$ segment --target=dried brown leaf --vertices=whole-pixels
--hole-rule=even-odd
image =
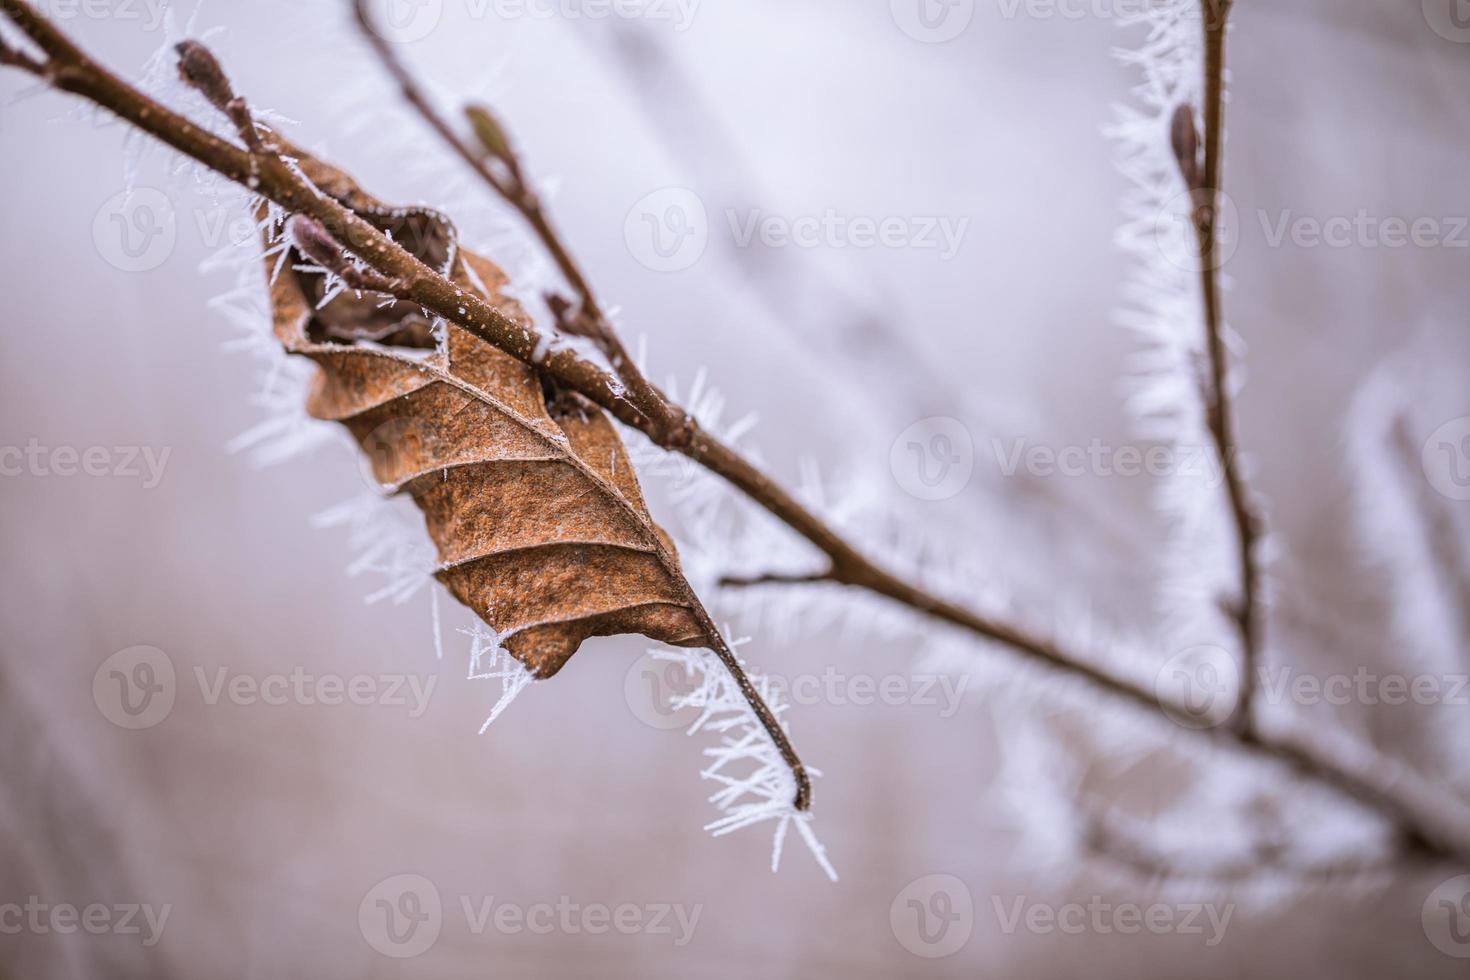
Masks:
[[[326,276],[294,268],[304,260],[294,253],[271,287],[275,334],[289,352],[310,358],[320,367],[307,403],[310,415],[346,425],[369,457],[377,480],[392,492],[410,493],[421,509],[439,557],[438,579],[500,634],[506,649],[540,678],[554,675],[589,636],[635,633],[678,646],[706,646],[709,633],[668,538],[653,522],[619,436],[604,413],[581,396],[546,387],[533,369],[457,326],[444,325],[445,343],[436,345],[430,324],[414,304],[348,291],[323,304]],[[391,209],[370,198],[339,172],[309,159],[301,163],[315,183],[467,290],[475,290],[513,319],[525,320],[524,310],[501,292],[507,278],[494,264],[458,248],[453,228],[442,216],[424,209]]]

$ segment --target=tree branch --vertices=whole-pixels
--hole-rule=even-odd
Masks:
[[[1240,595],[1226,606],[1238,629],[1241,644],[1240,689],[1239,700],[1231,722],[1247,738],[1254,732],[1254,696],[1257,684],[1261,633],[1259,574],[1253,554],[1262,532],[1262,520],[1253,508],[1241,469],[1229,377],[1229,356],[1224,337],[1218,246],[1219,219],[1223,160],[1225,43],[1232,0],[1202,0],[1204,51],[1203,159],[1189,106],[1179,106],[1171,123],[1171,140],[1180,171],[1191,193],[1199,259],[1209,376],[1207,390],[1203,392],[1208,429],[1220,460],[1235,533]]]
[[[657,440],[659,427],[632,401],[624,384],[568,348],[551,348],[533,326],[512,321],[490,304],[439,275],[338,201],[303,181],[287,161],[274,154],[253,154],[216,137],[122,81],[83,53],[24,0],[0,0],[0,10],[50,57],[40,74],[58,89],[86,98],[219,174],[246,187],[293,214],[307,216],[372,269],[393,282],[395,294],[455,324],[585,396],[624,423]],[[1101,690],[1152,712],[1177,708],[1135,681],[1113,677],[1084,659],[1009,624],[987,618],[911,584],[879,567],[740,455],[688,419],[687,436],[672,447],[722,477],[823,552],[831,563],[822,579],[873,592],[985,638],[1008,645],[1032,661],[1087,680]],[[1433,853],[1470,864],[1470,841],[1428,831],[1433,817],[1393,797],[1393,785],[1373,784],[1307,748],[1233,728],[1202,729],[1203,734],[1263,758],[1286,762],[1303,775],[1332,786],[1403,825],[1407,835]],[[800,781],[805,772],[793,765]]]
[[[435,108],[393,48],[376,29],[366,0],[354,0],[354,12],[361,32],[412,108],[492,191],[521,214],[551,257],[563,279],[575,293],[579,307],[552,304],[564,332],[589,338],[598,346],[627,390],[628,399],[649,424],[641,428],[663,449],[677,449],[688,445],[692,434],[690,417],[651,383],[626,348],[598,302],[592,288],[553,226],[536,192],[525,178],[521,161],[503,127],[485,107],[470,107],[466,113],[482,146],[479,151],[457,133]]]

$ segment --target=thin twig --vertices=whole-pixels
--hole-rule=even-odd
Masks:
[[[353,4],[358,25],[407,100],[439,136],[478,174],[488,187],[516,209],[535,230],[582,304],[574,311],[557,298],[548,303],[564,332],[588,337],[596,343],[622,383],[623,395],[645,422],[639,428],[666,450],[688,444],[693,420],[647,380],[596,302],[591,289],[548,221],[537,194],[525,178],[519,159],[498,123],[485,111],[471,117],[491,160],[476,153],[439,114],[373,22],[365,0]],[[794,803],[798,811],[811,809],[810,777],[776,717],[753,686],[739,660],[675,562],[665,561],[668,572],[677,580],[706,637],[707,644],[725,666],[793,774],[797,786]],[[497,175],[491,167],[492,159],[504,166],[506,172]]]
[[[661,447],[670,450],[687,446],[692,435],[690,418],[647,379],[597,301],[593,289],[552,224],[535,190],[525,178],[521,161],[503,128],[488,110],[473,106],[468,113],[482,147],[480,151],[460,136],[434,106],[396,52],[376,28],[366,0],[355,0],[354,9],[359,29],[412,108],[490,189],[512,206],[531,227],[577,299],[579,307],[557,311],[564,332],[587,337],[596,343],[627,390],[628,399],[650,424],[643,429]],[[505,168],[502,174],[494,170],[496,163]]]
[[[1254,696],[1256,692],[1262,627],[1260,612],[1259,575],[1254,553],[1263,529],[1241,472],[1232,395],[1229,385],[1229,355],[1224,335],[1217,236],[1219,228],[1223,161],[1225,43],[1232,0],[1202,0],[1204,59],[1203,160],[1197,160],[1191,110],[1184,106],[1175,116],[1172,137],[1182,174],[1192,193],[1199,259],[1209,376],[1208,390],[1204,392],[1208,428],[1221,465],[1235,532],[1240,595],[1227,606],[1237,626],[1241,644],[1240,693],[1231,722],[1246,739],[1254,736]]]
[[[245,186],[293,214],[307,214],[375,270],[400,283],[401,295],[581,393],[625,424],[651,435],[652,423],[625,396],[625,385],[570,349],[545,347],[545,339],[533,326],[512,321],[480,297],[455,286],[334,199],[305,184],[284,161],[258,158],[193,124],[99,66],[23,0],[0,0],[0,9],[51,58],[41,74],[58,89],[86,98],[223,176]],[[689,442],[675,449],[721,476],[822,551],[832,564],[824,579],[873,592],[981,636],[1010,646],[1028,659],[1087,680],[1100,689],[1153,712],[1175,708],[1142,684],[1110,676],[1081,657],[1006,623],[989,619],[926,591],[880,568],[749,462],[689,420]],[[1428,833],[1433,818],[1394,796],[1391,788],[1370,783],[1306,747],[1228,728],[1201,729],[1202,733],[1264,759],[1283,761],[1300,772],[1374,808],[1399,824],[1429,852],[1470,865],[1470,843]]]
[[[720,587],[745,588],[775,584],[811,584],[836,581],[830,571],[809,573],[779,573],[773,572],[752,576],[723,576],[719,582]]]
[[[953,382],[936,369],[916,334],[857,289],[839,280],[804,250],[785,250],[778,256],[770,249],[735,247],[728,255],[730,269],[744,292],[759,299],[770,315],[791,321],[792,335],[811,348],[812,356],[852,374],[863,390],[883,392],[889,403],[883,407],[916,418],[952,414],[962,398]],[[606,22],[590,22],[583,39],[597,38],[596,53],[615,57],[642,113],[681,166],[730,202],[754,202],[762,193],[740,139],[730,131],[682,60],[671,55],[658,30],[639,19],[613,18]],[[1128,575],[1141,566],[1143,538],[1094,494],[1067,482],[1018,474],[996,490],[998,505],[1009,512],[1040,510],[1037,522],[1049,528],[1064,527],[1069,541],[1086,535],[1098,541],[1097,553],[1106,555],[1109,575]],[[971,390],[964,408],[978,430],[1003,432],[1005,415],[989,400],[976,400]]]
[[[0,37],[0,65],[19,68],[33,75],[44,76],[45,72],[45,65],[34,58],[28,53],[7,43],[4,39]]]

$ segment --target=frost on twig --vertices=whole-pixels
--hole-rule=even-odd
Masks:
[[[1199,281],[1199,255],[1192,224],[1193,200],[1175,155],[1178,107],[1201,104],[1203,60],[1201,12],[1197,0],[1166,0],[1120,18],[1121,26],[1144,35],[1139,46],[1115,51],[1120,61],[1138,71],[1142,79],[1133,87],[1134,103],[1118,106],[1107,133],[1116,143],[1117,166],[1130,184],[1123,200],[1124,221],[1115,239],[1131,261],[1117,322],[1137,334],[1143,346],[1134,359],[1128,402],[1141,436],[1171,448],[1180,464],[1161,480],[1156,497],[1158,510],[1170,524],[1172,539],[1159,597],[1169,646],[1179,649],[1204,643],[1231,650],[1237,642],[1215,598],[1234,592],[1228,514],[1216,479],[1222,461],[1213,450],[1204,399],[1207,376]],[[1185,467],[1184,460],[1204,456],[1208,466]]]
[[[675,709],[693,708],[700,713],[688,730],[690,735],[701,733],[716,736],[717,743],[703,751],[710,763],[700,774],[720,787],[709,798],[722,816],[705,826],[716,837],[762,823],[775,822],[771,871],[778,871],[786,838],[792,827],[831,881],[837,880],[837,874],[812,828],[812,813],[797,810],[793,803],[796,787],[792,773],[727,669],[711,651],[658,648],[649,651],[654,658],[681,665],[693,686],[688,694],[674,696],[670,706]],[[775,686],[766,675],[748,671],[749,680],[778,719],[786,708]],[[815,769],[807,769],[812,776],[821,774]],[[730,640],[732,649],[739,641]]]

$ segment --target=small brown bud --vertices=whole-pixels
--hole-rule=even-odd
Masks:
[[[508,136],[498,120],[485,108],[475,105],[466,106],[465,113],[475,132],[477,138],[486,151],[496,158],[509,164],[515,155]]]
[[[223,111],[234,98],[232,87],[219,62],[212,52],[202,43],[192,40],[186,40],[176,45],[175,49],[179,56],[178,66],[180,77],[206,97],[216,107]]]
[[[337,276],[351,289],[397,294],[397,282],[370,268],[363,268],[353,263],[339,241],[318,220],[303,214],[296,214],[287,222],[287,231],[293,244],[304,255],[322,268]]]
[[[1178,106],[1172,115],[1170,134],[1172,148],[1181,173],[1189,189],[1194,190],[1199,188],[1201,179],[1198,156],[1199,146],[1193,108],[1186,103]]]

